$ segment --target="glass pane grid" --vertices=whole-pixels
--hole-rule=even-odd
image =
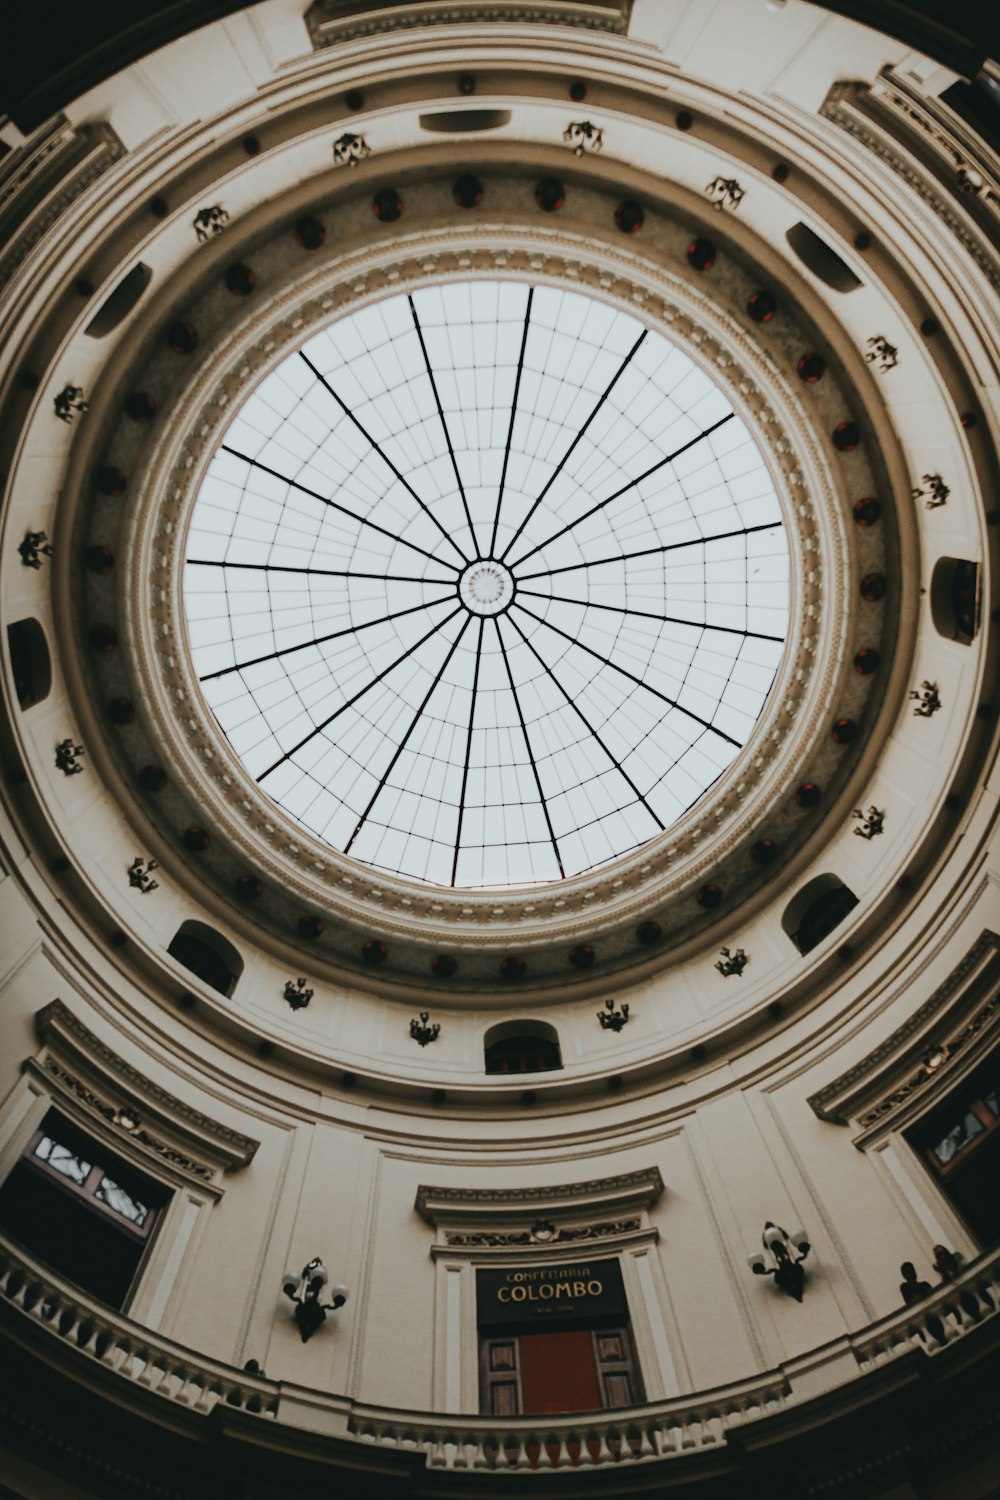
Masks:
[[[249,774],[301,826],[367,864],[440,885],[499,886],[560,880],[616,858],[667,828],[718,779],[753,731],[781,658],[788,617],[788,550],[777,497],[760,449],[717,387],[682,351],[629,316],[572,292],[498,281],[437,286],[364,309],[319,333],[261,383],[236,417],[201,487],[190,528],[184,595],[193,659],[208,703]]]

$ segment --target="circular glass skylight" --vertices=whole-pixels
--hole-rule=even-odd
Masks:
[[[760,449],[722,392],[680,349],[630,316],[573,291],[475,280],[393,297],[335,322],[282,363],[246,400],[214,458],[198,493],[189,531],[184,590],[189,645],[206,700],[246,771],[291,818],[335,848],[373,867],[445,886],[479,887],[561,880],[616,858],[668,829],[723,773],[751,734],[780,662],[788,617],[788,551],[778,500]]]

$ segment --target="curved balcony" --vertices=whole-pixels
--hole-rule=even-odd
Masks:
[[[104,1307],[40,1267],[11,1242],[0,1239],[0,1311],[8,1337],[87,1385],[121,1381],[112,1393],[119,1404],[128,1404],[127,1384],[152,1399],[152,1417],[176,1427],[182,1412],[196,1423],[237,1413],[282,1428],[281,1447],[314,1446],[317,1438],[394,1452],[419,1470],[535,1474],[546,1471],[650,1464],[722,1448],[778,1415],[793,1416],[824,1393],[850,1386],[853,1405],[865,1404],[870,1393],[863,1387],[876,1373],[910,1355],[932,1364],[1000,1313],[1000,1248],[976,1259],[956,1282],[938,1287],[929,1299],[795,1358],[774,1369],[712,1390],[621,1411],[503,1422],[480,1417],[400,1411],[249,1374],[181,1346]]]

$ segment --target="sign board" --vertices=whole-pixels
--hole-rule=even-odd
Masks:
[[[476,1273],[477,1295],[477,1319],[479,1328],[549,1325],[594,1327],[598,1322],[624,1323],[629,1316],[620,1266],[617,1259],[581,1260],[564,1264],[498,1269],[478,1269]]]

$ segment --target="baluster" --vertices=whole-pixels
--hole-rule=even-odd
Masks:
[[[487,1439],[483,1438],[478,1438],[475,1443],[475,1450],[472,1465],[472,1469],[486,1469],[490,1467],[489,1460],[486,1450],[486,1445]]]
[[[602,1465],[614,1462],[614,1455],[608,1443],[608,1433],[606,1429],[601,1431],[599,1438],[598,1452],[596,1462],[598,1465]]]
[[[497,1437],[497,1452],[493,1464],[495,1470],[505,1470],[511,1467],[506,1454],[506,1437]]]
[[[436,1437],[427,1441],[424,1445],[428,1455],[428,1467],[435,1468],[444,1468],[449,1467],[447,1460],[446,1445]]]
[[[539,1451],[535,1467],[539,1469],[551,1469],[553,1465],[548,1449],[549,1443],[555,1443],[554,1435],[532,1435],[532,1441],[538,1443]]]
[[[643,1459],[656,1456],[657,1450],[650,1436],[649,1430],[646,1426],[639,1429],[640,1439],[637,1457]]]
[[[465,1469],[469,1467],[469,1449],[475,1446],[468,1435],[455,1436],[455,1449],[451,1467],[455,1469]]]
[[[588,1440],[592,1434],[582,1434],[579,1440],[580,1444],[580,1452],[578,1462],[579,1466],[594,1466],[595,1462],[594,1458],[590,1451],[588,1444]]]
[[[527,1441],[526,1437],[522,1435],[517,1441],[517,1454],[512,1467],[517,1470],[531,1469],[532,1465],[527,1450]]]
[[[555,1468],[560,1469],[572,1467],[572,1457],[569,1451],[566,1434],[561,1434],[559,1438],[559,1450],[554,1464]]]

